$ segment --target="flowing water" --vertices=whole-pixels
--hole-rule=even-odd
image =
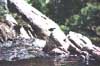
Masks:
[[[90,63],[87,65],[85,63],[81,63],[83,62],[78,59],[74,57],[75,58],[71,57],[69,58],[65,59],[67,58],[62,59],[50,58],[36,58],[27,60],[15,61],[11,62],[5,61],[0,61],[0,66],[100,66],[100,63],[95,61],[96,60],[92,60],[88,62]]]

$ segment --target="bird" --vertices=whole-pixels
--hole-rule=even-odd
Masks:
[[[53,30],[57,28],[50,28],[49,31],[55,31]]]

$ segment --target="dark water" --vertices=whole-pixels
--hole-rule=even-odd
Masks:
[[[62,59],[50,58],[35,58],[33,59],[26,60],[16,61],[11,62],[5,61],[0,61],[0,66],[100,66],[100,63],[95,61],[95,60],[90,61],[89,64],[90,65],[87,65],[81,62],[79,59],[75,58],[67,58],[67,61],[66,58]]]
[[[63,60],[65,61],[61,60],[57,61],[51,60],[40,60],[37,62],[41,65],[39,65],[36,64],[32,66],[36,66],[100,66],[100,63],[95,61],[92,61],[87,65],[86,64],[81,62],[82,61],[76,60]],[[42,64],[39,63],[42,62]]]

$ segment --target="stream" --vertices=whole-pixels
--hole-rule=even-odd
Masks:
[[[57,58],[36,58],[24,60],[16,61],[11,61],[13,62],[7,61],[0,61],[0,66],[100,66],[100,63],[96,61],[91,59],[90,61],[89,59],[89,64],[87,65],[81,61],[78,57],[73,57],[75,56],[71,57],[70,57],[66,59],[67,58],[61,58],[63,59]]]

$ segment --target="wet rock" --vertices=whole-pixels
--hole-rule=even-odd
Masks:
[[[8,41],[2,43],[1,41],[0,44],[0,60],[14,61],[23,59],[27,59],[37,57],[44,56],[45,53],[41,50],[43,47],[42,45],[41,46],[37,44],[39,43],[37,41],[34,37],[34,39],[27,39],[19,37],[17,38],[16,38],[12,41],[8,40]],[[41,44],[43,44],[43,42],[45,46],[45,43],[45,42],[41,40],[40,39]],[[39,42],[39,39],[38,40]]]

